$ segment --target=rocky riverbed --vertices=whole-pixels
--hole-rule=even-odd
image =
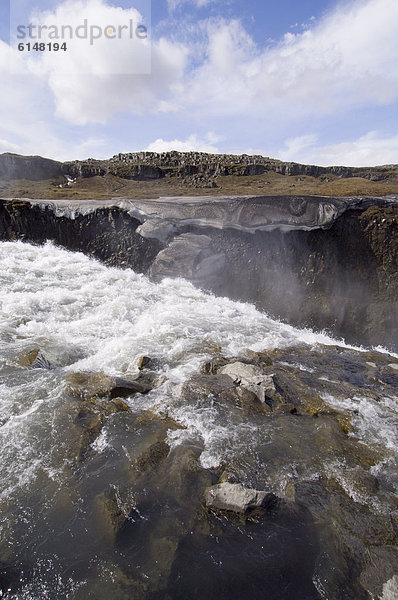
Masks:
[[[146,356],[136,377],[120,379],[93,372],[72,372],[65,377],[64,401],[52,410],[52,423],[58,447],[51,450],[56,469],[66,460],[61,480],[42,479],[33,504],[30,496],[23,509],[30,526],[29,533],[21,531],[20,517],[3,501],[8,532],[1,545],[3,591],[9,589],[7,597],[35,597],[44,581],[50,598],[179,598],[254,598],[268,598],[393,599],[398,569],[397,438],[398,358],[381,352],[362,352],[337,346],[307,345],[284,349],[245,352],[242,356],[225,358],[218,352],[184,383],[169,411],[160,405],[139,409],[136,397],[165,384],[165,376],[151,369],[151,360]],[[26,553],[32,534],[43,527],[33,517],[44,516],[50,537],[45,544],[46,552],[54,552],[53,574],[48,579]],[[213,436],[218,427],[224,430],[208,458],[203,457],[204,446],[192,427],[192,416],[209,412],[208,436]],[[54,576],[61,564],[76,585],[54,588]],[[73,548],[88,545],[96,560],[87,561],[85,550],[77,550],[77,566],[66,565]],[[27,369],[52,369],[50,360],[36,358]],[[69,538],[70,549],[60,551],[54,535]],[[14,575],[21,569],[24,576],[18,583]]]

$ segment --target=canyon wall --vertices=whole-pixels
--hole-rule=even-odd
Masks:
[[[154,201],[137,201],[122,199],[79,206],[55,201],[1,200],[0,205],[0,240],[21,240],[39,243],[52,240],[68,249],[81,251],[112,265],[132,268],[157,280],[166,276],[187,278],[196,285],[220,295],[253,303],[273,316],[296,325],[329,331],[351,343],[367,345],[381,345],[398,350],[398,206],[397,197],[357,199],[256,197],[207,199],[161,199]]]

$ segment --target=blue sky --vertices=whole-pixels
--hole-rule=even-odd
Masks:
[[[30,0],[3,1],[0,8],[0,68],[5,91],[0,100],[0,151],[42,155],[63,160],[90,157],[105,158],[119,152],[142,150],[166,151],[170,149],[216,152],[255,153],[304,163],[366,165],[398,163],[398,2],[394,0],[244,0]],[[33,23],[55,27],[68,24],[76,28],[86,19],[100,29],[133,21],[148,26],[147,40],[110,40],[103,37],[90,46],[88,40],[68,40],[67,52],[18,52],[14,38],[17,25]]]

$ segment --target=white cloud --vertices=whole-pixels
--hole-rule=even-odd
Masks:
[[[0,153],[7,152],[11,152],[18,153],[22,150],[20,146],[9,141],[4,139],[0,139]]]
[[[364,105],[381,105],[390,103],[398,98],[398,37],[395,32],[398,19],[398,2],[394,0],[369,0],[342,6],[301,34],[287,33],[278,45],[263,49],[256,44],[239,21],[209,20],[206,29],[207,41],[204,55],[199,57],[191,48],[191,64],[188,68],[189,45],[163,38],[151,42],[152,66],[150,75],[126,75],[131,61],[131,40],[127,39],[112,52],[111,40],[98,40],[94,57],[81,51],[80,45],[60,56],[55,53],[43,53],[40,63],[29,60],[29,68],[47,79],[55,101],[56,115],[74,124],[105,123],[116,113],[125,111],[143,115],[158,112],[183,112],[203,118],[237,115],[246,118],[254,113],[266,120],[302,118],[313,113],[330,115]],[[122,24],[133,18],[137,22],[141,19],[136,10],[108,6],[105,0],[67,0],[42,18],[45,23],[69,23],[76,28],[84,15],[103,28],[108,23]],[[140,39],[134,47],[134,60],[144,66],[147,59],[146,50]],[[82,73],[82,67],[96,74]]]
[[[175,89],[182,77],[185,70],[187,51],[183,45],[163,38],[155,41],[124,38],[117,40],[102,38],[95,41],[92,47],[88,40],[79,40],[74,37],[67,44],[67,51],[37,53],[37,60],[27,57],[21,63],[21,56],[16,57],[19,72],[35,74],[47,82],[54,97],[56,115],[73,124],[106,123],[115,113],[124,111],[139,114],[159,111],[163,112],[175,110]],[[68,0],[58,5],[54,12],[38,13],[32,19],[33,24],[49,27],[43,34],[50,35],[50,27],[56,27],[59,32],[64,24],[71,26],[73,32],[87,19],[90,28],[93,24],[104,31],[109,24],[116,28],[132,22],[137,25],[141,20],[140,14],[134,9],[124,9],[107,5],[105,0]],[[44,41],[54,41],[47,37]]]
[[[390,103],[398,97],[398,39],[396,27],[398,20],[398,3],[394,0],[368,0],[340,6],[333,13],[302,33],[287,33],[278,45],[264,50],[255,44],[239,21],[210,21],[208,29],[209,40],[207,58],[191,76],[187,83],[187,92],[191,104],[214,112],[231,114],[245,114],[249,110],[258,111],[259,117],[266,118],[268,111],[274,111],[282,117],[291,118],[293,111],[299,117],[310,114],[315,110],[327,115],[361,105],[381,105]]]
[[[191,134],[185,141],[176,139],[172,140],[165,140],[160,138],[149,144],[146,149],[147,151],[158,152],[165,152],[174,150],[176,151],[185,152],[194,151],[210,153],[219,153],[218,148],[214,145],[219,139],[212,133],[208,133],[205,139],[200,139],[197,135]]]
[[[316,130],[310,123],[324,117],[329,130],[358,108],[391,106],[398,98],[398,38],[396,31],[398,4],[396,0],[356,0],[342,5],[322,20],[312,21],[311,28],[301,33],[287,33],[279,43],[261,46],[255,43],[239,20],[211,19],[190,24],[195,34],[173,27],[163,29],[163,37],[151,41],[152,69],[149,75],[123,75],[129,68],[130,57],[128,51],[109,51],[110,46],[99,44],[95,61],[76,51],[50,56],[48,52],[37,60],[12,50],[0,40],[0,70],[3,88],[12,92],[0,96],[0,111],[3,117],[0,127],[1,148],[62,158],[105,152],[104,133],[98,133],[95,124],[110,124],[113,117],[119,113],[133,131],[132,115],[139,115],[142,139],[156,140],[149,147],[217,151],[218,140],[188,134],[193,130],[213,129],[224,139],[223,150],[264,146],[263,132],[272,132],[272,146],[282,145],[274,140],[292,124],[296,133]],[[359,164],[396,161],[394,136],[387,138],[377,134],[367,134],[355,141],[331,145],[319,143],[314,134],[289,138],[280,154],[284,159],[311,162]],[[72,26],[82,22],[81,6],[87,6],[94,13],[96,22],[103,26],[108,22],[123,23],[131,16],[139,17],[137,11],[108,6],[107,0],[65,0],[43,17],[48,23],[70,17]],[[157,139],[157,127],[167,122],[168,128],[177,121],[179,134],[171,135],[169,140]],[[23,77],[6,72],[9,60],[26,72]],[[73,139],[62,139],[71,124],[82,131]],[[145,52],[141,56],[138,48],[134,59],[145,66]],[[362,130],[376,129],[376,123],[369,123]],[[115,131],[112,152],[119,141]],[[200,3],[208,0],[182,0]],[[189,131],[180,128],[188,122]],[[90,138],[84,146],[85,135]]]
[[[310,135],[285,141],[285,149],[275,154],[277,158],[308,164],[315,164],[323,166],[338,165],[346,165],[355,167],[366,166],[373,166],[397,163],[398,149],[398,133],[389,137],[384,137],[375,131],[371,131],[355,140],[341,142],[336,144],[318,145],[316,136]]]
[[[174,90],[183,74],[185,62],[185,52],[183,48],[162,38],[152,48],[152,70],[151,75],[107,75],[100,77],[93,75],[76,74],[67,76],[56,70],[51,72],[49,76],[49,85],[54,95],[56,103],[56,115],[74,124],[83,125],[90,123],[106,123],[113,114],[124,111],[139,114],[155,112],[171,112],[175,111]]]
[[[308,150],[308,148],[315,146],[318,140],[317,135],[313,134],[306,134],[306,135],[290,138],[285,141],[284,148],[278,152],[274,155],[281,160],[286,161],[295,161],[295,158],[303,153],[303,150]]]

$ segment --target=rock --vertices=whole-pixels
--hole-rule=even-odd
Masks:
[[[380,598],[380,600],[398,600],[398,551],[397,547],[391,546],[374,546],[368,550],[365,562],[365,567],[361,573],[360,580],[364,588],[368,590],[372,597]]]
[[[114,381],[113,378],[102,373],[80,372],[69,374],[66,378],[68,386],[68,392],[73,396],[78,397],[83,400],[87,400],[98,397],[104,397],[110,395],[110,392],[114,385]]]
[[[101,433],[103,427],[108,417],[118,413],[130,413],[130,408],[122,399],[118,398],[111,399],[95,397],[88,399],[81,397],[77,398],[64,403],[56,413],[54,421],[54,428],[61,430],[67,430],[67,436],[61,436],[61,443],[54,449],[54,455],[59,455],[59,460],[62,461],[67,457],[71,464],[80,463],[86,458],[91,446]]]
[[[63,163],[37,156],[22,156],[11,153],[5,153],[0,155],[0,179],[25,179],[35,181],[46,180],[59,177],[66,173],[67,169]]]
[[[92,516],[95,525],[98,531],[98,537],[105,539],[108,544],[114,545],[118,533],[128,516],[128,512],[125,513],[115,490],[113,489],[100,494],[95,497],[92,507]]]
[[[157,377],[156,373],[148,372],[142,373],[131,379],[107,376],[103,373],[79,372],[67,375],[68,390],[70,394],[83,400],[89,400],[95,398],[102,398],[106,397],[111,399],[130,396],[137,393],[145,394],[152,390],[156,385]]]
[[[43,368],[48,369],[55,368],[52,364],[46,357],[43,353],[40,348],[35,348],[35,349],[22,353],[19,359],[19,364],[24,367],[39,368]]]
[[[167,458],[170,449],[168,444],[164,441],[158,441],[152,445],[140,455],[135,459],[132,466],[141,474],[149,470],[153,471]]]
[[[159,365],[157,360],[147,356],[141,356],[138,361],[137,365],[139,370],[141,371],[145,369],[155,368]]]
[[[199,460],[201,449],[194,447],[183,445],[179,445],[170,451],[166,459],[162,464],[162,469],[158,471],[157,478],[163,487],[167,488],[169,497],[180,506],[185,506],[185,512],[191,514],[191,516],[196,515],[198,507],[198,501],[203,495],[206,489],[212,485],[216,481],[213,475],[207,470],[200,465]]]
[[[115,378],[114,382],[114,386],[111,391],[111,397],[127,397],[135,393],[146,394],[156,387],[157,381],[157,373],[146,372],[144,373],[140,373],[135,379]]]
[[[220,368],[228,364],[228,360],[221,356],[216,356],[209,361],[203,364],[200,369],[201,373],[205,374],[216,375]]]
[[[270,409],[269,405],[260,401],[257,395],[244,387],[236,385],[233,379],[225,374],[220,373],[215,375],[193,375],[182,387],[180,398],[180,402],[190,404],[193,398],[200,405],[204,407],[210,405],[213,401],[218,406],[217,410],[222,411],[225,415],[225,419],[234,418],[233,415],[237,416],[236,412],[247,415],[258,413],[269,413]]]
[[[256,352],[249,349],[248,348],[247,353],[247,354],[251,361],[259,366],[272,366],[273,362],[271,358],[267,352]]]
[[[367,503],[365,502],[379,491],[380,485],[378,479],[369,472],[360,467],[357,467],[351,470],[346,469],[339,478],[338,481],[349,495],[357,502]]]
[[[266,374],[258,367],[240,362],[236,362],[227,365],[219,369],[219,373],[229,376],[234,382],[236,386],[240,386],[252,393],[263,403],[268,404],[272,409],[275,404],[284,404],[284,399],[279,393],[275,384],[275,375],[271,374]]]
[[[398,600],[398,576],[394,575],[390,580],[383,585],[383,592],[381,600]]]
[[[150,275],[155,280],[159,280],[165,277],[183,277],[201,287],[211,285],[217,286],[221,281],[225,265],[225,255],[219,252],[213,248],[211,237],[203,235],[196,235],[189,233],[185,233],[176,237],[169,243],[167,247],[158,254],[150,269]]]
[[[230,511],[238,513],[245,514],[250,511],[257,508],[261,508],[265,509],[276,504],[277,498],[274,494],[264,491],[258,491],[253,489],[249,489],[238,483],[232,483],[226,482],[218,484],[207,489],[205,495],[207,507],[212,509]]]

